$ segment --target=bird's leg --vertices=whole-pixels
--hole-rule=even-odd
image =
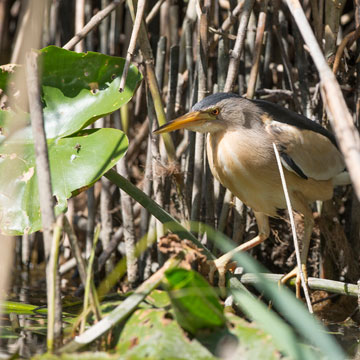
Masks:
[[[306,283],[307,283],[307,273],[306,266],[311,237],[312,232],[314,225],[314,221],[312,213],[309,208],[308,211],[304,211],[304,233],[302,241],[302,250],[300,255],[302,271],[303,271]],[[299,267],[295,267],[292,271],[284,276],[280,281],[283,285],[290,279],[296,276],[296,298],[300,298],[301,281]]]
[[[232,250],[215,260],[212,260],[208,262],[210,266],[209,275],[209,279],[210,283],[213,283],[214,277],[215,272],[218,271],[219,275],[219,287],[222,294],[224,293],[225,285],[225,274],[228,269],[228,265],[233,255],[238,252],[248,250],[263,242],[269,237],[270,231],[269,221],[268,216],[263,213],[258,212],[254,212],[255,217],[257,222],[259,233],[256,237],[239,246]]]

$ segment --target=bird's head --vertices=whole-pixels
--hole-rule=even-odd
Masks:
[[[194,105],[190,112],[182,116],[163,125],[154,131],[155,135],[180,129],[186,129],[203,133],[210,132],[210,133],[224,130],[234,126],[239,126],[244,121],[244,107],[249,106],[249,101],[233,93],[216,93],[211,95]]]

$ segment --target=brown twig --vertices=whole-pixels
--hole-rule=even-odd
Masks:
[[[209,32],[213,33],[220,36],[220,37],[227,38],[231,40],[236,40],[236,36],[232,34],[227,33],[220,30],[218,30],[212,27],[209,27]]]
[[[153,6],[148,15],[147,15],[145,20],[146,24],[149,24],[155,17],[158,13],[161,7],[161,6],[165,0],[158,0],[154,6]]]

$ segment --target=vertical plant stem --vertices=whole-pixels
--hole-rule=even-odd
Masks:
[[[196,133],[195,138],[195,142],[194,165],[194,171],[192,192],[191,209],[191,221],[199,221],[200,214],[201,198],[201,193],[202,177],[204,158],[204,149],[205,141],[204,134],[200,133]]]
[[[152,162],[153,186],[153,192],[155,197],[155,201],[162,207],[164,206],[164,196],[163,181],[164,175],[161,168],[161,159],[159,149],[159,139],[155,136],[151,136]],[[148,114],[152,128],[151,130],[156,128],[155,116],[155,112],[153,103],[149,93],[147,91],[147,100]],[[157,220],[155,220],[157,243],[161,240],[160,239],[164,234],[163,226],[161,222]],[[157,256],[159,265],[162,265],[164,261],[163,255],[158,248]]]
[[[134,205],[131,198],[128,194],[121,190],[120,191],[120,199],[122,219],[123,234],[125,245],[126,262],[128,279],[130,287],[133,288],[138,284],[140,278],[139,267],[139,262],[135,253],[136,239],[135,233],[134,216]],[[117,170],[120,174],[126,178],[130,177],[127,164],[127,158],[123,157],[116,165]],[[123,126],[121,119],[117,115],[114,119],[116,127],[124,131]]]
[[[91,20],[92,19],[93,11],[93,5],[91,1],[86,1],[85,4],[85,20],[86,24],[82,30],[80,31],[83,32]],[[86,47],[87,51],[94,51],[94,33],[90,31],[87,35],[84,35],[86,44]],[[75,42],[76,41],[78,41],[80,37],[77,37],[79,33],[75,34],[75,35],[73,39],[76,38]],[[100,12],[105,11],[105,9],[96,14],[95,16],[97,16]],[[108,6],[110,6],[114,3],[112,3]]]
[[[32,48],[37,49],[42,47],[42,27],[44,19],[45,0],[29,0],[24,2],[23,1],[19,22],[20,26],[17,27],[17,29],[10,62],[19,64],[23,62],[26,52],[31,50]],[[32,21],[35,17],[38,21]]]
[[[248,85],[246,97],[250,99],[254,97],[256,83],[259,70],[260,58],[262,50],[263,41],[265,29],[266,22],[266,18],[267,0],[261,2],[261,6],[256,33],[255,46],[254,54],[253,65],[251,69]]]
[[[0,311],[1,319],[3,319],[2,314],[3,316],[3,305],[7,295],[11,281],[13,268],[13,262],[15,246],[15,238],[13,237],[0,235],[1,246],[0,259],[0,272],[1,270],[0,279]],[[1,320],[0,325],[3,326],[3,320]]]
[[[33,234],[24,234],[22,237],[21,246],[22,244],[21,251],[21,259],[22,267],[25,267],[23,268],[28,269],[30,264],[30,255],[32,243],[34,238]]]
[[[151,134],[148,135],[147,148],[145,171],[144,176],[143,191],[147,196],[151,197],[152,193],[153,184],[152,177],[153,174],[152,169],[152,147]],[[150,274],[151,262],[151,249],[150,246],[142,256],[141,269],[142,279],[146,279]],[[149,214],[146,208],[141,207],[140,216],[140,235],[141,237],[145,236],[148,232],[150,227]]]
[[[155,74],[159,88],[160,89],[164,88],[163,87],[164,73],[165,68],[166,56],[167,38],[163,36],[161,36],[157,44],[156,63],[155,70]]]
[[[325,42],[324,49],[325,58],[329,61],[332,62],[335,55],[336,50],[336,46],[337,36],[339,31],[340,19],[341,14],[346,1],[336,0],[330,1],[325,1],[325,15],[324,38]]]
[[[313,23],[313,24],[315,31],[315,35],[317,40],[319,44],[321,44],[322,34],[322,24],[323,26],[322,16],[320,16],[320,13],[318,4],[318,0],[310,0],[312,13]]]
[[[56,336],[55,332],[56,326],[56,307],[58,302],[57,299],[58,293],[57,289],[58,267],[58,263],[60,243],[62,232],[63,215],[60,215],[57,220],[53,233],[53,238],[50,256],[49,263],[47,267],[47,274],[50,278],[49,284],[50,284],[48,291],[49,291],[50,296],[48,299],[48,328],[47,347],[49,352],[53,351],[56,340]]]
[[[172,1],[170,2],[169,13],[169,18],[171,26],[170,27],[170,46],[173,46],[178,45],[179,41],[179,30],[178,32],[179,24],[179,6],[177,1]]]
[[[134,221],[133,207],[133,203],[131,197],[124,191],[120,190],[120,200],[122,212],[122,216],[124,232],[125,249],[126,253],[127,274],[129,283],[131,288],[135,288],[138,283],[139,279],[139,263],[135,253],[135,249],[136,241]],[[124,156],[117,164],[117,170],[120,174],[126,178],[129,177],[126,163],[126,159]]]
[[[145,61],[145,66],[146,70],[145,77],[148,84],[153,101],[156,113],[158,124],[160,126],[166,123],[166,118],[159,88],[156,78],[155,73],[154,64],[154,60],[150,44],[145,26],[143,21],[142,21],[138,37],[138,42],[143,56]],[[162,135],[169,159],[171,161],[175,161],[175,148],[172,140],[170,134],[166,133]],[[136,1],[132,0],[128,0],[128,4],[133,21],[134,21],[135,17],[135,9],[134,11]]]
[[[192,91],[194,88],[194,75],[193,52],[193,43],[192,24],[188,19],[184,25],[185,31],[185,35],[186,67],[188,74],[188,85],[187,102],[186,107],[191,109],[192,105]],[[195,135],[194,132],[185,131],[184,137],[187,138],[188,146],[188,150],[186,155],[185,182],[185,193],[188,199],[192,199],[192,193],[193,181],[194,171],[193,173],[194,165],[195,139]],[[189,201],[188,204],[189,207]]]
[[[166,110],[166,118],[168,122],[173,119],[175,115],[175,105],[176,97],[177,83],[179,63],[179,45],[175,45],[170,48],[170,54],[169,73],[168,88],[168,92]]]
[[[229,51],[229,42],[228,40],[223,38],[219,40],[218,50],[217,67],[217,78],[218,90],[219,92],[223,92],[224,90],[226,78],[227,71],[229,64],[229,59],[228,55]]]
[[[110,242],[112,236],[113,230],[112,215],[110,211],[112,207],[112,197],[110,189],[111,183],[106,178],[102,178],[101,181],[100,206],[101,226],[102,230],[101,231],[101,236],[103,247],[107,248]],[[106,271],[109,272],[112,270],[114,263],[110,257],[106,265]]]
[[[144,177],[143,192],[150,197],[151,197],[152,191],[152,179],[153,175],[152,170],[152,148],[151,135],[148,136],[147,148],[146,161]],[[144,208],[141,208],[140,234],[142,238],[147,232],[148,227],[149,223],[149,215],[148,211]]]
[[[27,77],[28,93],[32,128],[35,146],[36,164],[37,165],[36,170],[38,175],[39,193],[41,209],[43,227],[45,242],[45,246],[46,256],[49,256],[52,242],[52,228],[55,222],[55,218],[53,206],[54,205],[53,200],[49,167],[49,162],[47,144],[44,126],[42,107],[40,100],[40,87],[37,61],[38,55],[34,50],[28,54],[26,61]]]
[[[284,25],[282,21],[279,22],[279,15],[283,18],[283,14],[280,10],[280,0],[276,0],[274,8],[274,15],[273,20],[274,24],[273,26],[273,30],[276,36],[280,50],[281,56],[287,77],[289,84],[291,90],[293,94],[293,99],[296,110],[300,111],[300,107],[297,96],[297,92],[295,86],[295,81],[293,76],[292,67],[288,56],[288,52],[286,51],[285,44],[287,47],[287,42],[283,39],[279,29],[280,24]],[[287,34],[287,31],[284,31],[284,34]]]
[[[108,54],[109,44],[109,33],[108,35],[109,27],[109,19],[108,17],[104,17],[100,24],[99,28],[100,38],[100,52],[104,54]],[[101,7],[104,11],[108,6],[109,4],[109,0],[101,0]]]
[[[82,30],[85,24],[85,0],[76,0],[75,11],[75,32],[76,34]],[[75,51],[78,52],[84,52],[84,40],[79,41],[75,46]]]
[[[205,4],[199,15],[198,24],[199,24],[198,31],[198,39],[197,54],[198,60],[197,64],[198,70],[198,101],[200,101],[206,97],[207,93],[207,64],[208,58],[207,54],[208,46],[208,18],[207,20],[209,8]],[[192,194],[191,221],[199,221],[200,214],[202,187],[202,180],[204,157],[205,135],[197,132],[195,136],[195,146],[194,173]]]
[[[153,192],[156,200],[163,208],[165,205],[165,199],[169,200],[169,192],[166,191],[166,181],[169,186],[169,179],[166,179],[165,174],[165,168],[164,170],[163,165],[167,160],[161,157],[159,137],[151,136],[152,163],[153,185]],[[155,70],[156,80],[159,85],[160,92],[163,87],[165,67],[166,65],[166,57],[167,41],[166,37],[161,36],[158,45],[156,56],[156,63]],[[150,121],[149,125],[150,127],[150,134],[156,127],[156,116],[153,99],[149,91],[149,86],[146,93],[147,95],[147,104],[148,114]],[[157,243],[158,244],[162,236],[164,236],[163,224],[156,219],[154,219],[154,232]],[[157,262],[161,267],[164,262],[164,257],[157,246]]]
[[[230,61],[224,91],[228,92],[232,90],[234,82],[237,77],[240,59],[243,49],[246,34],[246,30],[250,15],[254,2],[254,0],[245,0],[244,6],[242,11],[242,15],[241,17],[236,40],[234,47],[230,55]]]
[[[293,22],[294,41],[299,45],[295,47],[295,63],[298,70],[298,76],[299,86],[301,101],[301,105],[302,113],[309,118],[312,118],[313,115],[311,105],[311,96],[309,90],[308,74],[309,68],[309,64],[307,55],[304,49],[304,43],[300,33],[294,21]]]
[[[92,304],[95,311],[96,319],[98,322],[101,318],[101,312],[95,286],[93,280],[93,266],[95,257],[95,253],[97,244],[99,238],[100,230],[100,225],[98,224],[95,230],[94,234],[93,245],[89,259],[88,264],[86,271],[86,277],[85,288],[84,299],[83,314],[86,314],[88,310],[89,300]],[[81,334],[85,329],[85,322],[83,320],[80,332]],[[85,321],[85,316],[84,319]]]
[[[92,244],[94,233],[95,222],[96,210],[97,209],[95,201],[94,187],[92,187],[86,191],[87,197],[87,206],[88,216],[87,220],[86,237],[86,242],[85,249],[86,257],[87,259],[90,255],[91,250],[92,248]]]
[[[137,6],[135,18],[129,45],[123,70],[122,76],[120,82],[120,86],[119,91],[121,92],[124,90],[127,76],[131,61],[135,50],[137,38],[140,30],[141,23],[143,20],[144,11],[146,6],[146,0],[140,0],[137,2]]]
[[[221,232],[223,232],[225,228],[231,202],[233,198],[233,196],[230,190],[226,189],[226,191],[224,197],[223,204],[219,218],[218,225],[218,230]]]
[[[233,240],[235,244],[238,244],[242,241],[245,229],[246,221],[246,207],[244,203],[239,199],[235,196],[235,205],[233,209],[234,218],[233,225],[233,233],[232,240]]]
[[[47,266],[47,287],[48,291],[47,296],[49,304],[53,295],[50,290],[51,286],[56,288],[56,314],[51,314],[51,311],[48,312],[49,320],[53,315],[55,319],[55,324],[53,328],[51,326],[52,322],[49,322],[48,331],[49,345],[51,345],[48,351],[52,351],[53,340],[59,340],[61,333],[61,310],[60,289],[53,282],[58,283],[51,275],[50,260],[53,238],[53,228],[55,221],[54,209],[48,153],[46,137],[45,133],[40,91],[40,85],[38,65],[37,61],[38,55],[35,51],[31,51],[27,56],[26,63],[28,94],[31,118],[31,123],[34,141],[36,164],[36,169],[38,181],[41,214],[42,220],[44,243]]]
[[[303,288],[307,306],[310,313],[311,313],[312,315],[313,311],[309,294],[308,289],[303,271],[298,241],[297,238],[296,228],[290,199],[288,192],[285,178],[280,157],[279,153],[274,142],[273,146],[276,157],[277,162],[282,184],[285,197],[290,220],[293,237],[295,250],[296,254],[297,264],[298,270],[300,274],[301,282]]]

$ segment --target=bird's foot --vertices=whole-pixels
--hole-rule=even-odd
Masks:
[[[236,263],[230,260],[226,253],[225,255],[215,260],[211,260],[207,261],[207,262],[209,266],[209,281],[213,286],[214,282],[214,276],[216,271],[218,272],[219,276],[218,284],[220,291],[220,295],[223,297],[227,296],[226,295],[226,272],[231,269],[233,269],[236,267]]]
[[[284,285],[289,280],[294,277],[296,277],[295,285],[296,291],[296,297],[300,299],[301,297],[301,279],[300,272],[297,266],[291,271],[285,275],[279,280],[279,284]],[[307,287],[308,278],[307,274],[306,265],[302,263],[302,271],[304,275],[305,281]]]

